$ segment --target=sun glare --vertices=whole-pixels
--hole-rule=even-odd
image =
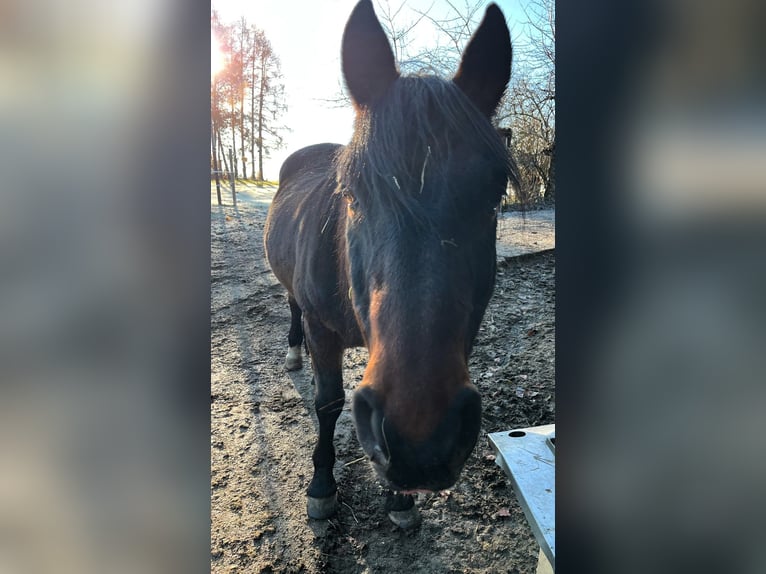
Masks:
[[[223,53],[221,52],[219,43],[214,34],[211,38],[211,78],[218,74],[224,67],[225,62]]]

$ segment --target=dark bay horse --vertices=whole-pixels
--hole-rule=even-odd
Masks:
[[[438,491],[452,486],[476,443],[480,429],[481,401],[470,380],[467,362],[495,281],[497,209],[509,179],[517,183],[516,168],[490,121],[509,81],[512,51],[509,33],[502,12],[492,3],[464,52],[458,72],[450,81],[428,76],[403,77],[397,69],[391,47],[369,0],[361,0],[354,9],[345,28],[342,45],[342,72],[356,111],[354,134],[349,145],[321,144],[301,149],[284,161],[265,230],[266,255],[274,273],[287,290],[292,317],[286,366],[289,371],[302,366],[301,347],[304,335],[313,367],[319,436],[313,455],[314,473],[308,489],[308,515],[313,518],[327,518],[337,509],[333,437],[336,421],[344,405],[342,358],[344,349],[364,345],[369,349],[369,363],[351,404],[358,438],[383,484],[396,493],[389,498],[390,518],[404,528],[418,523],[411,494],[415,491]]]

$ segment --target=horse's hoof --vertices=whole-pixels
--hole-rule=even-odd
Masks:
[[[389,519],[398,527],[405,530],[414,528],[420,525],[421,521],[422,521],[420,513],[417,508],[414,506],[406,510],[398,510],[400,511],[393,510],[388,513]]]
[[[288,356],[285,361],[285,369],[288,371],[293,371],[301,369],[303,365],[302,357],[296,357],[298,358]]]
[[[308,497],[307,510],[308,516],[313,519],[317,519],[321,520],[326,519],[333,515],[337,510],[338,505],[337,500],[337,492],[330,496],[323,498]]]
[[[300,345],[289,348],[285,361],[285,369],[288,371],[293,371],[302,368],[303,363],[302,360],[302,354]]]

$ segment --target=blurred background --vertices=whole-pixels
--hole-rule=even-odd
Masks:
[[[746,0],[724,2],[668,2],[614,3],[588,1],[558,6],[557,71],[557,283],[558,523],[560,564],[581,572],[766,572],[761,511],[766,506],[762,486],[766,481],[765,357],[766,229],[766,73],[763,35],[757,28],[764,19],[765,4]]]
[[[209,7],[193,8],[175,0],[123,2],[13,0],[0,2],[0,318],[0,572],[205,572],[209,562],[209,200],[207,155],[209,148]]]
[[[210,8],[173,0],[124,2],[6,0],[0,3],[0,452],[0,572],[191,572],[209,569],[209,276]],[[586,0],[557,7],[556,48],[557,353],[559,569],[576,572],[766,572],[762,485],[766,483],[764,353],[766,130],[763,3],[743,0],[613,3]]]

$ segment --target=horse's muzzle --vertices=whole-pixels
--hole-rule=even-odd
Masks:
[[[427,490],[436,491],[447,489],[455,483],[478,438],[481,414],[481,400],[475,388],[466,386],[458,392],[436,428],[426,439],[418,441],[407,439],[391,422],[382,408],[374,390],[369,387],[363,387],[356,391],[352,405],[357,434],[361,445],[379,476],[389,488],[398,491]]]

